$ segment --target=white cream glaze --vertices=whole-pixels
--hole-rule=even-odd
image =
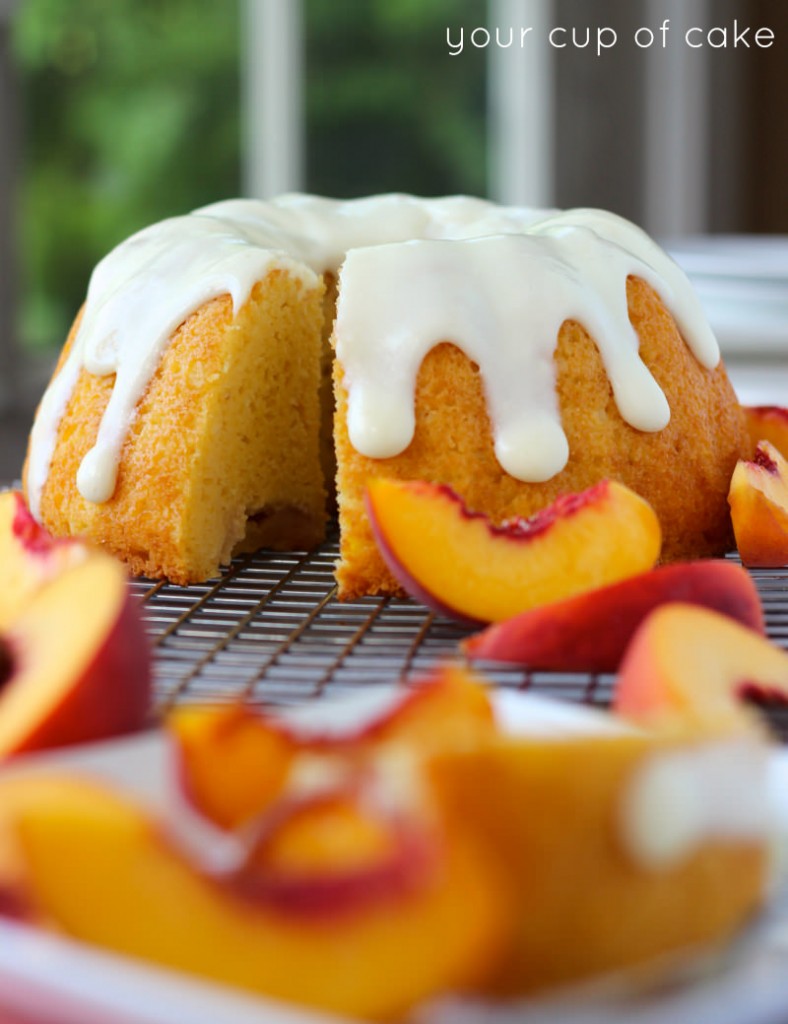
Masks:
[[[620,217],[593,210],[558,212],[502,207],[466,196],[430,200],[394,194],[346,202],[289,194],[273,201],[235,200],[218,203],[144,229],[109,253],[92,273],[83,318],[69,356],[44,395],[33,428],[27,481],[31,510],[37,518],[59,426],[81,371],[117,375],[94,447],[85,455],[76,482],[87,500],[105,502],[114,492],[121,451],[138,403],[152,377],[172,333],[193,312],[212,297],[229,293],[236,313],[258,282],[273,268],[285,268],[309,286],[321,272],[336,272],[345,257],[337,322],[337,352],[349,391],[351,441],[360,452],[377,458],[394,455],[406,448],[413,434],[413,390],[420,360],[435,343],[452,340],[482,367],[498,457],[504,470],[523,480],[544,480],[560,471],[569,454],[556,403],[552,354],[561,322],[579,320],[597,341],[622,416],[639,430],[660,430],[670,419],[666,399],[638,357],[638,340],[628,320],[625,278],[633,274],[648,280],[672,311],[690,349],[704,366],[713,367],[720,357],[717,346],[684,273],[641,231]]]
[[[236,313],[248,297],[254,284],[274,266],[284,267],[310,284],[317,283],[316,273],[284,251],[276,225],[262,219],[255,225],[241,218],[220,216],[218,212],[211,216],[192,215],[167,220],[140,231],[114,250],[97,265],[91,278],[81,324],[65,364],[44,395],[33,426],[28,478],[31,512],[39,517],[41,493],[54,449],[57,429],[82,368],[99,375],[117,374],[112,394],[103,416],[95,445],[84,457],[77,476],[78,489],[88,501],[103,502],[114,492],[121,449],[138,403],[154,373],[170,336],[189,314],[214,297],[229,293]]]
[[[638,354],[638,339],[629,321],[625,285],[628,274],[637,274],[666,289],[655,273],[633,255],[583,228],[573,229],[562,236],[518,234],[449,241],[417,241],[350,251],[341,272],[335,336],[348,394],[349,440],[359,452],[373,458],[389,458],[408,448],[415,430],[414,391],[419,368],[427,352],[440,340],[451,340],[479,365],[492,423],[497,460],[508,473],[521,480],[545,481],[563,469],[570,454],[558,411],[553,354],[561,324],[570,318],[581,322],[596,339],[622,416],[635,428],[648,431],[662,430],[671,416],[666,399]]]
[[[625,847],[638,864],[649,870],[669,870],[691,855],[701,844],[713,841],[766,841],[773,825],[767,780],[769,751],[765,743],[749,737],[713,741],[653,754],[639,766],[623,795],[620,808],[620,828]]]

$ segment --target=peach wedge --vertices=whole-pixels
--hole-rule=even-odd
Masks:
[[[534,607],[608,584],[651,568],[660,554],[661,532],[657,516],[647,502],[621,484],[606,480],[578,494],[565,495],[530,519],[516,519],[497,527],[484,515],[467,510],[460,499],[449,487],[423,482],[377,478],[367,484],[367,506],[376,541],[390,569],[409,594],[441,613],[472,624],[497,622]]]
[[[729,937],[761,903],[766,871],[765,843],[762,836],[705,836],[691,828],[673,832],[670,845],[664,844],[656,859],[648,836],[670,834],[663,801],[640,798],[647,789],[640,781],[665,759],[670,767],[674,751],[682,763],[707,742],[696,732],[691,741],[649,733],[628,733],[565,737],[505,737],[472,751],[447,751],[434,760],[433,773],[448,813],[473,823],[508,880],[516,933],[503,954],[491,986],[496,993],[514,994],[566,983],[643,962],[680,949]],[[710,739],[711,747],[723,760],[743,749],[740,775],[756,788],[764,770],[759,741],[724,735]],[[703,784],[694,778],[689,785],[703,805]],[[715,778],[705,780],[714,788]]]
[[[297,752],[297,742],[272,720],[244,703],[221,707],[188,706],[176,709],[166,723],[175,745],[178,779],[186,798],[199,812],[221,828],[234,829],[241,827],[261,813],[281,792]]]
[[[788,408],[776,406],[755,406],[753,407],[743,407],[747,426],[753,448],[762,440],[769,441],[781,454],[783,458],[788,459]]]
[[[81,564],[61,572],[35,594],[7,628],[0,642],[2,684],[0,688],[0,758],[28,751],[106,737],[140,728],[147,720],[150,698],[150,658],[144,630],[136,605],[127,588],[125,571],[115,560],[99,552],[90,552]]]
[[[403,698],[385,716],[374,722],[359,736],[359,740],[368,744],[395,743],[406,744],[422,752],[432,752],[443,747],[467,747],[487,739],[498,730],[487,686],[482,679],[458,665],[446,664],[433,671],[429,677],[411,687]]]
[[[733,473],[728,498],[737,546],[743,563],[755,567],[774,567],[788,564],[788,464],[777,449],[767,441],[760,441],[756,447],[753,461],[739,461]]]
[[[370,874],[369,858],[381,853],[390,860],[386,832],[356,804],[300,810],[278,822],[244,867],[218,875],[200,869],[173,845],[163,827],[136,806],[93,784],[49,777],[0,782],[0,822],[4,819],[6,847],[18,850],[6,884],[35,917],[48,919],[77,939],[233,985],[363,1019],[399,1017],[416,1001],[437,991],[468,984],[484,976],[500,944],[505,911],[497,878],[462,836],[446,836],[436,845],[426,836],[426,856],[409,846],[410,861],[401,861],[388,887]],[[330,820],[330,835],[352,845],[356,862],[361,840],[367,862],[358,868],[368,880],[345,902],[337,888],[336,865],[321,862],[327,852],[337,858],[325,830]],[[325,903],[333,884],[335,898]]]
[[[492,625],[463,643],[463,650],[469,657],[517,664],[533,669],[575,672],[615,672],[634,632],[649,613],[663,603],[679,601],[708,607],[725,614],[760,633],[764,632],[763,615],[757,590],[748,572],[734,563],[719,559],[664,566],[613,584],[524,612],[506,621]]]
[[[294,726],[243,704],[226,707],[185,707],[174,710],[167,723],[176,747],[179,778],[186,797],[202,814],[224,829],[235,829],[254,819],[281,795],[300,754],[307,752],[345,759],[356,764],[375,757],[378,750],[394,743],[422,751],[433,750],[443,745],[469,745],[491,735],[496,728],[491,703],[484,684],[458,666],[446,665],[390,702],[384,710],[359,726],[346,726],[337,733],[301,732]]]
[[[700,728],[744,721],[747,714],[742,698],[788,701],[788,654],[751,630],[716,612],[694,606],[677,603],[665,605],[652,613],[643,623],[631,642],[620,669],[614,701],[615,710],[630,720],[649,726],[669,721]]]

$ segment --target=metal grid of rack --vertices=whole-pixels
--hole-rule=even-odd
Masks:
[[[155,686],[160,708],[182,701],[219,702],[242,698],[258,704],[282,704],[302,702],[352,687],[397,681],[407,684],[444,658],[458,655],[457,644],[469,631],[412,601],[371,597],[344,603],[337,601],[333,570],[338,555],[336,538],[312,552],[260,552],[236,559],[221,578],[188,588],[136,579],[131,588],[141,599],[155,653]],[[611,699],[613,676],[530,672],[489,663],[478,664],[497,685],[530,688],[562,698],[604,705]],[[752,572],[762,599],[769,636],[788,650],[788,569],[758,570]],[[772,716],[781,734],[788,739],[788,712],[783,709]]]

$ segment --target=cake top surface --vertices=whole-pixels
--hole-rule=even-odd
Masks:
[[[78,490],[91,502],[106,502],[114,492],[122,446],[137,406],[175,329],[209,299],[229,293],[236,313],[254,288],[273,268],[283,268],[311,287],[323,272],[342,273],[334,338],[349,395],[350,442],[363,454],[382,459],[404,451],[413,436],[415,382],[420,363],[431,347],[445,340],[456,344],[481,367],[499,462],[510,475],[529,481],[547,480],[563,469],[569,454],[558,411],[552,358],[561,323],[570,318],[583,324],[598,345],[622,417],[640,431],[662,429],[671,416],[665,397],[638,355],[638,339],[627,317],[626,280],[635,275],[651,285],[671,312],[689,348],[701,364],[711,369],[720,360],[717,344],[684,273],[644,232],[618,215],[594,210],[553,211],[499,206],[484,200],[461,196],[430,199],[394,194],[342,201],[291,193],[268,202],[239,199],[217,203],[145,228],[112,250],[93,271],[81,323],[68,357],[44,395],[33,427],[28,472],[29,505],[37,517],[60,422],[81,371],[116,377],[94,446],[84,457],[77,478]]]

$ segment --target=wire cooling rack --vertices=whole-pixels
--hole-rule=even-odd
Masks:
[[[313,552],[259,552],[236,559],[222,577],[201,585],[185,587],[139,579],[131,586],[142,602],[155,654],[155,688],[160,709],[180,701],[217,702],[244,699],[260,704],[299,703],[347,688],[397,681],[407,684],[446,657],[458,656],[457,643],[470,631],[411,600],[368,598],[346,602],[337,601],[333,570],[339,552],[335,537]],[[476,664],[498,685],[526,688],[576,701],[604,705],[610,701],[614,676],[529,672],[480,661]],[[763,604],[770,637],[788,650],[788,569],[753,571]],[[788,740],[788,711],[783,709],[772,716],[780,732]]]

